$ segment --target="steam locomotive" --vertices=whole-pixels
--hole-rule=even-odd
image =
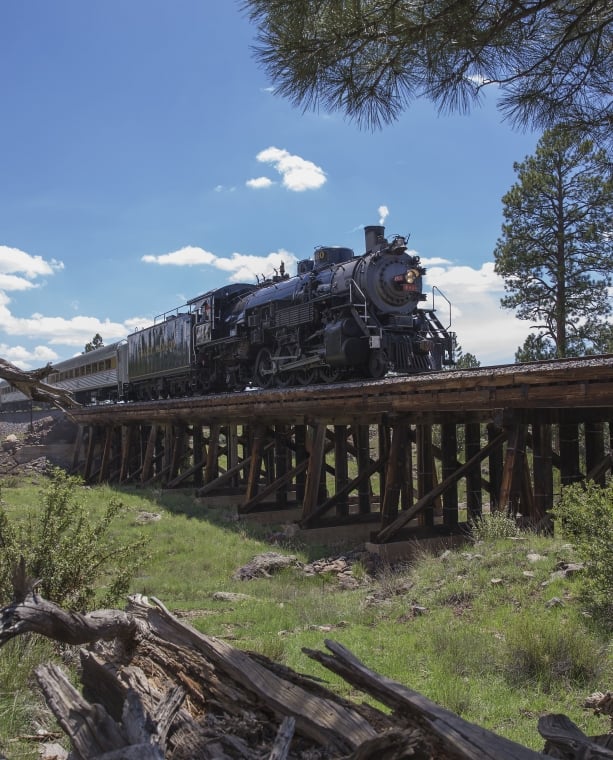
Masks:
[[[255,284],[233,284],[209,292],[188,301],[186,313],[164,314],[154,325],[128,336],[124,349],[128,380],[124,389],[126,401],[244,389],[249,386],[268,388],[365,378],[380,378],[389,372],[406,374],[438,369],[453,362],[453,334],[440,322],[433,309],[419,309],[418,304],[427,299],[421,288],[425,270],[418,257],[407,253],[407,239],[398,235],[388,241],[383,226],[365,227],[365,253],[357,257],[349,247],[318,247],[311,259],[299,261],[296,276],[290,277],[282,265],[272,278]]]
[[[382,377],[388,373],[409,374],[439,369],[453,363],[454,335],[439,320],[434,309],[417,308],[427,298],[422,289],[425,270],[418,257],[407,253],[407,239],[398,235],[387,241],[383,225],[365,227],[365,254],[357,256],[347,247],[318,247],[311,259],[299,261],[296,275],[290,278],[282,264],[274,276],[254,284],[231,284],[196,297],[180,309],[159,315],[152,325],[129,335],[125,340],[56,364],[46,382],[70,391],[80,403],[134,401],[241,390],[250,387],[266,388]],[[4,410],[18,406],[23,394],[0,382],[0,405]]]

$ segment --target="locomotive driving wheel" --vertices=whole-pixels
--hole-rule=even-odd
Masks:
[[[255,381],[258,386],[262,388],[271,388],[274,384],[275,378],[273,358],[270,349],[263,347],[257,355],[255,362]]]
[[[316,382],[317,376],[317,369],[310,367],[312,368],[304,368],[296,371],[295,374],[296,383],[299,385],[304,386],[310,385]]]
[[[295,373],[292,371],[283,371],[283,365],[290,362],[295,358],[290,346],[285,346],[281,347],[275,356],[278,372],[274,376],[274,384],[278,387],[287,387],[295,383]]]
[[[319,380],[323,383],[332,383],[336,382],[340,378],[341,372],[339,368],[332,367],[328,365],[325,365],[318,368],[318,374]]]

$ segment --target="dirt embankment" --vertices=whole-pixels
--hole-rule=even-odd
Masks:
[[[50,467],[57,466],[67,468],[71,466],[73,449],[76,433],[76,426],[62,413],[53,411],[46,414],[38,414],[36,418],[31,418],[27,415],[0,415],[0,475],[12,475],[30,472],[44,472]]]

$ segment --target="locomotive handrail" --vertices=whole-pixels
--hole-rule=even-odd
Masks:
[[[364,311],[363,318],[366,323],[368,318],[367,307],[367,301],[366,296],[357,283],[353,278],[350,278],[349,283],[349,297],[351,305],[356,305],[353,298],[353,286],[356,289],[362,298],[362,304]]]
[[[159,314],[154,317],[154,325],[165,321],[172,317],[177,317],[183,314],[190,314],[192,311],[184,310],[186,305],[181,305],[160,314]]]
[[[447,302],[449,309],[449,322],[444,328],[446,331],[451,325],[451,303],[442,291],[436,285],[432,285],[432,301],[433,311],[435,311],[435,291],[437,291],[443,299]]]

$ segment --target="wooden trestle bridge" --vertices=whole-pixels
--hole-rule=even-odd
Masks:
[[[90,482],[136,483],[166,488],[191,488],[199,497],[232,497],[239,514],[293,509],[302,530],[368,524],[373,543],[458,533],[463,523],[489,510],[507,510],[533,525],[544,524],[560,486],[588,478],[602,484],[612,466],[613,402],[613,355],[539,363],[452,371],[374,381],[245,392],[149,402],[86,407],[71,412],[79,426],[72,468]]]

